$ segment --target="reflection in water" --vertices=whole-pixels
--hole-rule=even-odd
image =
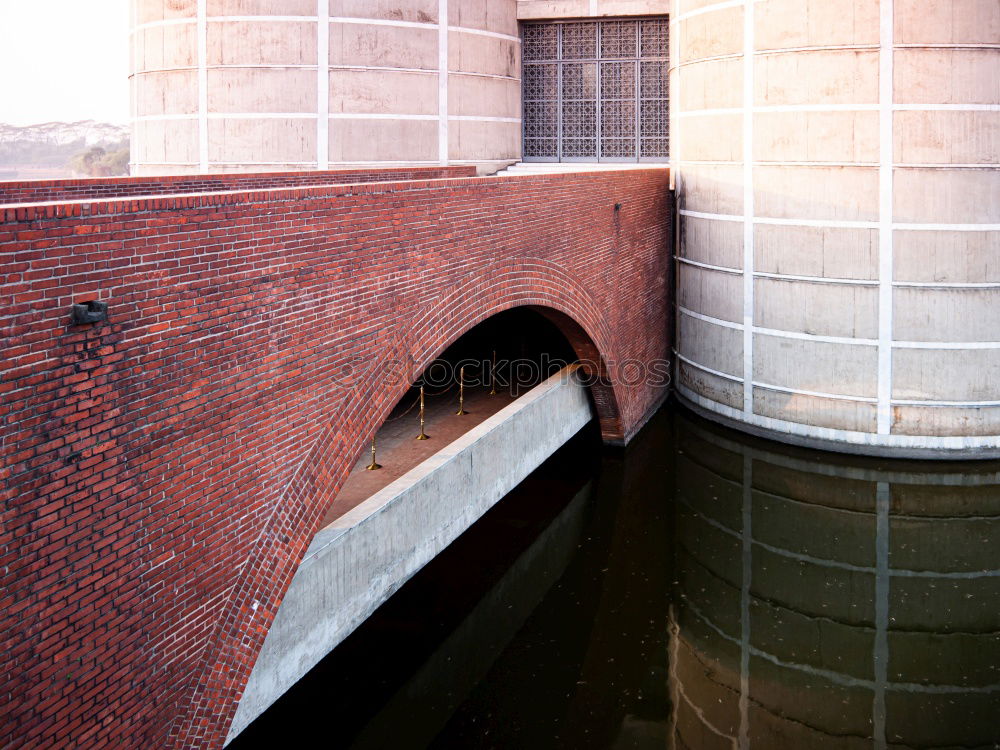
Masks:
[[[992,747],[1000,737],[1000,555],[1000,467],[996,464],[952,464],[877,462],[797,450],[743,438],[685,418],[676,419],[676,574],[678,593],[671,608],[670,683],[677,748],[793,748]]]
[[[793,449],[741,436],[669,409],[663,411],[625,452],[601,452],[594,432],[578,437],[421,572],[286,696],[239,737],[231,748],[270,747],[321,731],[336,748],[635,748],[795,750],[814,748],[995,748],[1000,740],[1000,501],[1000,463],[949,464],[877,461]]]

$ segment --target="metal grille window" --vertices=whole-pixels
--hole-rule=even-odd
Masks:
[[[669,147],[667,67],[668,21],[663,19],[533,23],[523,24],[523,152],[525,161],[666,161]]]

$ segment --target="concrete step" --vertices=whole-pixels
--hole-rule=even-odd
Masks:
[[[510,176],[540,174],[567,173],[597,171],[638,169],[661,168],[668,168],[669,164],[661,163],[606,163],[538,162],[519,162],[497,172],[495,176]]]

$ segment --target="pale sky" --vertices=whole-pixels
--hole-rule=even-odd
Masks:
[[[128,125],[129,116],[128,50],[129,0],[0,0],[0,122],[22,125],[53,121],[73,121],[90,119]]]

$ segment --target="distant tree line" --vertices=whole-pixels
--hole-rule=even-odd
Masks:
[[[74,173],[92,177],[99,177],[127,175],[130,156],[130,148],[128,140],[105,147],[98,145],[92,146],[76,153],[69,159],[67,165]]]
[[[88,145],[86,140],[82,137],[61,143],[50,140],[34,140],[26,138],[9,137],[0,141],[0,167],[30,167],[63,168],[86,176],[113,176],[127,174],[129,157],[129,138],[105,141],[94,145]]]

